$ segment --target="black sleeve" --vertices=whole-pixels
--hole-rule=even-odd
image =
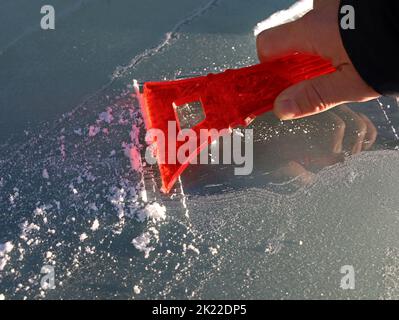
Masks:
[[[386,95],[399,95],[399,0],[341,0],[339,16],[340,31],[343,42],[349,56],[362,78],[375,90],[381,94]],[[355,28],[344,30],[341,26],[341,19],[346,15],[340,12],[343,5],[350,5],[354,8],[355,18]]]

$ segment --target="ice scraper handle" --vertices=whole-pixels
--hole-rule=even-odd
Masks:
[[[257,116],[273,109],[273,103],[282,91],[299,82],[336,71],[336,70],[329,61],[317,56],[297,53],[283,57],[267,63],[260,64],[245,68],[233,70],[228,70],[220,74],[211,74],[207,76],[205,81],[206,87],[201,95],[201,100],[205,110],[205,114],[212,112],[212,117],[215,128],[222,127],[228,127],[233,128],[239,125],[248,125],[250,121]]]

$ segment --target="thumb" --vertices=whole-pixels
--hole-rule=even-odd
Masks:
[[[280,94],[275,101],[274,106],[274,112],[279,119],[284,120],[289,120],[296,119],[316,114],[327,110],[341,104],[353,101],[367,101],[374,97],[365,98],[363,84],[361,81],[355,81],[356,73],[350,71],[351,66],[346,66],[333,73],[301,82],[287,89]]]

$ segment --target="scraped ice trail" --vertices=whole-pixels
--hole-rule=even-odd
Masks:
[[[263,31],[267,29],[275,27],[279,25],[293,21],[301,17],[311,10],[313,9],[313,0],[300,0],[295,2],[291,7],[285,10],[278,11],[263,21],[259,22],[254,29],[254,35],[256,36]]]
[[[391,119],[386,110],[386,108],[389,109],[391,108],[391,105],[389,105],[385,106],[380,100],[377,100],[378,105],[384,116],[388,124],[391,129],[395,140],[398,141],[399,141],[399,135]],[[396,107],[399,107],[399,103],[397,100],[397,104]]]
[[[56,292],[46,292],[39,287],[41,266],[50,265],[55,267],[60,285],[59,295],[68,290],[68,283],[75,280],[78,274],[85,278],[85,271],[94,267],[97,261],[103,262],[98,274],[100,284],[107,272],[121,271],[120,285],[126,288],[125,296],[131,297],[134,283],[143,289],[145,276],[139,277],[139,271],[123,273],[123,269],[142,267],[141,271],[155,283],[163,267],[157,270],[156,265],[168,260],[160,252],[154,253],[164,241],[159,231],[172,222],[184,237],[184,244],[178,243],[178,238],[167,242],[181,248],[182,255],[189,256],[186,251],[197,253],[195,236],[186,221],[178,215],[167,217],[165,205],[153,198],[149,199],[143,183],[143,168],[137,164],[137,155],[142,152],[143,125],[135,97],[130,95],[132,90],[128,88],[122,92],[110,94],[87,103],[85,107],[65,116],[48,129],[27,133],[29,142],[21,146],[5,145],[2,149],[3,157],[0,161],[1,191],[0,207],[2,224],[5,228],[1,232],[1,254],[0,292],[15,298],[24,298],[56,296]],[[180,262],[181,268],[188,270],[192,259],[188,256],[187,263]],[[176,252],[166,251],[167,257],[180,254],[176,247]],[[93,297],[90,292],[80,292],[81,296]],[[119,243],[124,249],[113,249],[114,243]],[[124,260],[125,265],[121,267],[119,259]],[[173,197],[179,201],[179,194]],[[181,217],[187,213],[183,209]],[[120,250],[125,251],[120,258]],[[98,106],[104,106],[102,112]],[[176,268],[176,273],[182,272]]]
[[[141,124],[141,119],[133,108],[129,93],[127,89],[114,99],[104,98],[109,106],[91,124],[84,123],[93,116],[90,112],[86,115],[84,109],[78,114],[66,115],[56,123],[54,127],[37,134],[31,133],[29,142],[17,149],[13,145],[3,147],[0,171],[1,179],[1,201],[2,223],[5,227],[0,237],[10,239],[5,244],[6,248],[13,244],[14,252],[5,251],[2,255],[3,268],[7,267],[5,274],[0,274],[3,283],[14,281],[15,295],[31,297],[38,294],[44,294],[38,288],[38,277],[40,270],[33,277],[19,272],[34,259],[43,264],[56,264],[56,261],[63,260],[65,266],[59,266],[59,274],[66,277],[79,267],[80,261],[86,254],[94,255],[98,247],[109,237],[114,237],[122,232],[127,219],[135,219],[141,222],[150,219],[148,225],[164,221],[163,206],[144,202],[142,195],[143,189],[140,178],[140,167],[130,171],[130,153],[134,150],[140,148],[136,134],[137,129]],[[101,241],[97,243],[99,234],[103,234]],[[108,213],[116,211],[116,218]],[[66,233],[70,238],[64,239]],[[11,252],[16,254],[10,257]]]

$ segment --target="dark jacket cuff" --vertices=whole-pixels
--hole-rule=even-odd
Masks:
[[[383,95],[399,95],[399,1],[395,0],[341,0],[339,16],[339,23],[342,40],[348,54],[361,77],[376,91]],[[341,19],[346,15],[340,12],[343,5],[349,5],[354,8],[355,18],[355,29],[343,29],[341,25]]]

